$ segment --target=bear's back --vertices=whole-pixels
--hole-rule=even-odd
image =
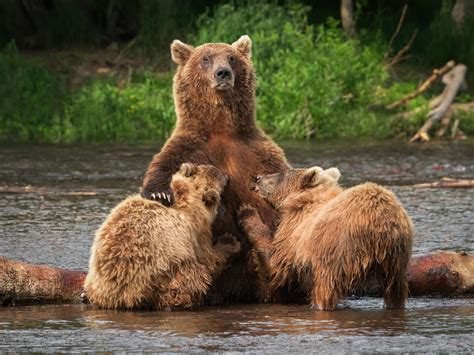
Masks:
[[[193,251],[196,236],[187,214],[174,208],[168,208],[157,202],[144,199],[139,195],[134,195],[127,198],[114,208],[101,227],[97,232],[96,239],[100,246],[103,258],[116,257],[139,258],[149,259],[156,271],[168,272],[171,265],[181,262],[191,262],[196,258]]]

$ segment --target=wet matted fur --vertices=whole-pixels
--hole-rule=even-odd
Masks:
[[[291,169],[281,173],[268,175],[258,178],[255,190],[272,204],[280,213],[280,223],[274,235],[262,222],[256,210],[248,205],[242,206],[239,212],[241,223],[255,247],[260,253],[260,261],[265,264],[261,269],[267,271],[272,292],[284,286],[297,285],[306,292],[311,303],[320,310],[332,310],[343,297],[370,274],[375,274],[384,290],[385,306],[389,308],[403,308],[408,294],[407,267],[411,253],[414,230],[411,220],[399,201],[391,191],[373,183],[367,183],[343,190],[337,183],[341,173],[335,168],[324,170],[319,167],[306,169]]]
[[[190,308],[200,305],[212,282],[230,262],[231,257],[240,251],[240,244],[230,235],[225,236],[213,247],[212,242],[211,226],[216,216],[220,202],[220,196],[227,182],[227,177],[219,172],[217,168],[207,165],[183,164],[179,171],[173,175],[172,182],[175,203],[169,208],[155,201],[147,200],[138,195],[130,196],[114,208],[96,234],[92,247],[88,273],[85,283],[85,291],[88,299],[95,305],[102,308],[117,309],[159,309]]]

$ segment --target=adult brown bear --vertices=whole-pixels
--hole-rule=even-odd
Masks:
[[[258,300],[258,284],[256,266],[250,244],[238,227],[236,213],[239,206],[244,203],[249,203],[256,207],[264,222],[271,227],[278,217],[268,203],[250,191],[249,186],[255,176],[283,171],[289,167],[282,150],[255,125],[255,75],[251,59],[251,39],[247,36],[243,36],[233,44],[217,43],[205,44],[195,48],[176,40],[171,45],[172,58],[178,67],[174,80],[174,96],[177,119],[176,127],[171,137],[149,165],[143,182],[142,195],[146,198],[159,199],[166,204],[173,203],[173,192],[170,187],[171,177],[184,162],[213,165],[229,176],[229,182],[222,196],[222,205],[226,209],[213,225],[213,237],[229,233],[236,235],[242,246],[242,252],[235,260],[232,266],[215,282],[207,300],[211,305],[226,302],[249,302]]]

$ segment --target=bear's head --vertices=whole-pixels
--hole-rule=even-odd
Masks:
[[[271,174],[257,177],[254,188],[258,193],[272,205],[277,208],[281,206],[284,201],[296,194],[307,192],[314,193],[316,189],[323,190],[330,186],[336,186],[341,175],[337,168],[331,168],[324,170],[321,167],[315,166],[310,168],[289,169],[279,173]]]
[[[230,45],[225,43],[207,43],[197,47],[186,44],[178,40],[173,41],[171,45],[171,55],[173,60],[178,66],[177,72],[174,78],[174,88],[175,102],[178,119],[178,127],[184,123],[190,124],[200,120],[199,124],[192,127],[203,129],[203,119],[207,125],[212,123],[216,120],[231,120],[237,117],[242,121],[254,119],[255,101],[255,75],[251,59],[251,39],[245,35]],[[217,125],[222,122],[216,121]]]
[[[184,163],[176,173],[172,176],[171,186],[174,193],[175,204],[179,207],[187,207],[196,208],[203,205],[207,210],[211,211],[214,218],[220,204],[220,197],[226,186],[228,179],[227,175],[221,173],[219,169],[211,165],[197,165],[189,163]]]

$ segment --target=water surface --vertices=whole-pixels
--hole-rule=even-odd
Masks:
[[[97,350],[134,351],[141,350],[175,352],[190,351],[241,351],[278,353],[312,351],[334,353],[358,351],[449,352],[465,352],[474,349],[474,299],[410,299],[406,311],[391,311],[382,309],[382,300],[378,298],[347,299],[342,309],[335,312],[316,312],[302,305],[242,305],[206,309],[196,312],[152,312],[148,313],[100,311],[86,305],[37,306],[0,309],[0,351],[90,351]],[[48,146],[17,145],[0,147],[0,187],[8,187],[0,196],[0,255],[28,262],[42,263],[81,270],[86,269],[94,231],[98,228],[112,207],[129,194],[137,192],[148,163],[160,147],[120,146]],[[288,142],[283,144],[289,160],[294,166],[337,166],[342,172],[342,184],[349,186],[366,181],[373,181],[388,186],[395,191],[413,219],[417,230],[413,254],[426,253],[441,249],[474,251],[474,189],[422,189],[408,186],[416,183],[436,181],[443,176],[474,179],[474,142],[409,145],[401,143],[385,143],[305,144]],[[19,193],[14,188],[21,188],[30,184],[37,193]]]

